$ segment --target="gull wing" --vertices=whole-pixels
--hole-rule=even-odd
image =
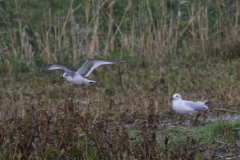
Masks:
[[[45,71],[52,70],[61,69],[65,71],[66,72],[73,72],[71,70],[63,66],[54,64],[50,64],[52,65],[48,65],[44,67],[40,68],[40,71]]]
[[[185,101],[185,104],[196,111],[199,111],[204,109],[208,109],[208,105],[207,107],[204,102],[199,101],[195,102],[191,101]]]
[[[89,60],[88,59],[76,73],[81,75],[81,76],[85,77],[89,76],[90,73],[97,67],[101,65],[110,64],[122,63],[126,63],[126,61],[110,60],[93,59],[92,59]]]

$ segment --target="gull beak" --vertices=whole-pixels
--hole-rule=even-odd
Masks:
[[[171,100],[174,100],[174,98],[171,98]]]
[[[64,78],[65,77],[61,77],[60,79]]]

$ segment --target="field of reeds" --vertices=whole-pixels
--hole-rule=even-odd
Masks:
[[[239,13],[240,5],[238,0],[190,0],[186,1],[178,0],[87,0],[83,1],[43,0],[0,0],[0,7],[0,101],[0,159],[105,159],[109,160],[118,159],[188,159],[200,160],[236,159],[240,158],[240,93],[240,58]],[[125,64],[108,65],[97,67],[88,78],[99,82],[85,87],[68,83],[65,79],[61,79],[63,71],[59,70],[40,72],[39,68],[52,63],[63,65],[73,70],[77,70],[86,60],[91,58],[104,59],[127,60]],[[216,105],[195,115],[193,126],[189,125],[189,120],[184,127],[180,121],[180,116],[172,110],[171,98],[174,93],[180,93],[184,99],[196,101],[207,101]]]

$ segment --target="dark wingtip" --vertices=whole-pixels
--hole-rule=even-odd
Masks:
[[[205,103],[206,106],[211,107],[215,106],[215,104],[210,102],[209,103]]]
[[[117,61],[114,63],[127,63],[127,61]]]
[[[88,59],[88,61],[94,60],[98,60],[111,61],[115,61],[115,63],[127,63],[127,61],[114,60],[102,59]]]
[[[39,71],[47,71],[49,68],[50,67],[55,64],[50,64],[48,65],[47,65],[39,69]]]
[[[46,71],[48,69],[45,67],[41,68],[40,67],[39,71]]]

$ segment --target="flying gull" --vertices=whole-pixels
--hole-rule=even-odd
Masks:
[[[173,100],[172,105],[173,109],[178,113],[184,115],[190,114],[191,115],[199,111],[206,109],[208,109],[208,106],[212,105],[212,104],[199,101],[196,102],[184,100],[183,101],[180,94],[177,93],[173,95],[172,100]],[[192,115],[191,122],[193,125],[193,120],[192,122],[193,117]],[[184,124],[185,122],[185,117],[184,119]]]
[[[79,85],[87,85],[92,84],[97,82],[95,81],[89,80],[85,78],[83,78],[89,76],[90,73],[97,67],[101,65],[110,64],[122,63],[126,63],[126,61],[110,60],[94,59],[90,59],[86,61],[79,70],[75,72],[63,66],[54,64],[45,66],[46,67],[40,68],[40,71],[50,70],[61,69],[65,71],[62,78],[65,78],[68,82]]]

